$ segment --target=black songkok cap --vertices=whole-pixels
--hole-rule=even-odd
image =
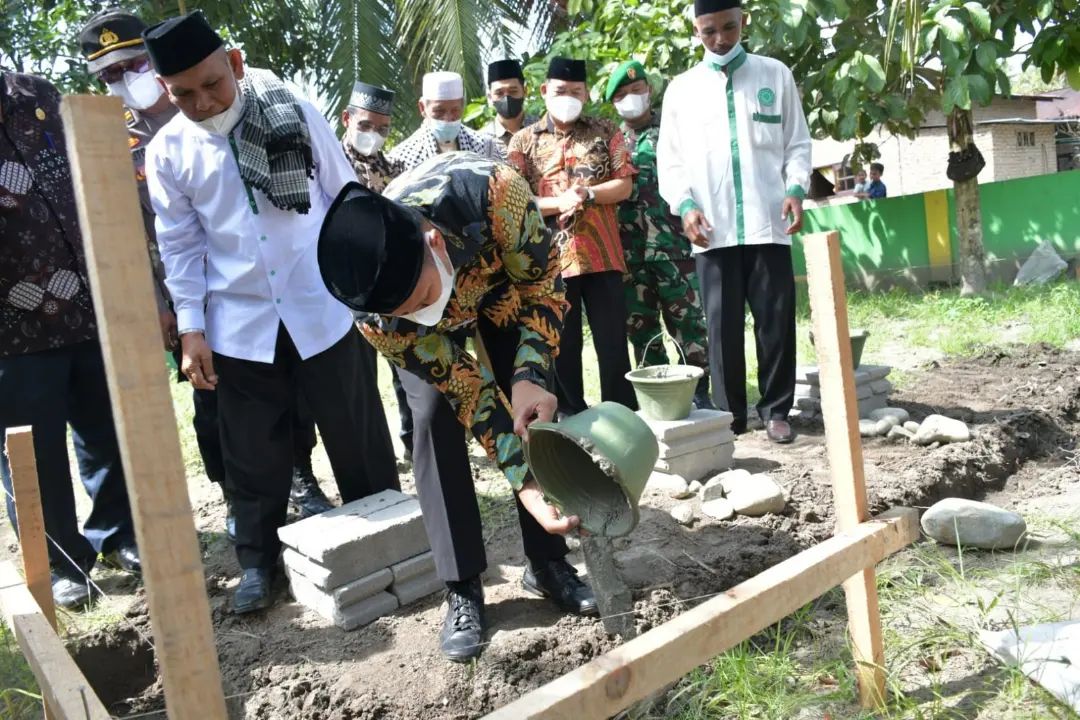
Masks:
[[[585,82],[587,78],[586,75],[586,65],[584,60],[580,60],[561,57],[554,57],[550,62],[547,74],[547,79],[553,79],[576,82]]]
[[[395,92],[391,90],[361,82],[355,82],[348,106],[385,115],[391,115],[392,111]]]
[[[695,17],[731,9],[736,8],[741,8],[742,4],[741,0],[695,0],[694,6],[695,12]]]
[[[321,276],[331,295],[354,311],[386,314],[400,306],[412,293],[419,279],[425,254],[422,227],[422,218],[418,212],[371,191],[356,181],[344,186],[328,211],[320,232],[317,255]]]
[[[78,35],[78,40],[83,56],[87,59],[89,72],[95,73],[112,64],[133,58],[146,53],[141,35],[146,26],[137,16],[115,7],[100,11],[90,18]]]
[[[525,80],[521,64],[517,60],[509,59],[494,61],[488,65],[487,74],[487,81],[488,85],[498,80],[519,79],[523,84]]]
[[[153,65],[159,75],[167,77],[187,70],[201,62],[224,45],[222,39],[211,27],[200,10],[185,15],[168,19],[145,30],[142,36]]]

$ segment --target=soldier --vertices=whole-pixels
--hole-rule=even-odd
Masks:
[[[709,395],[709,367],[705,322],[700,303],[698,284],[688,239],[682,234],[680,221],[660,198],[656,173],[656,144],[659,133],[660,115],[651,108],[652,92],[644,67],[635,59],[621,64],[610,77],[605,90],[605,101],[612,102],[623,120],[622,130],[631,148],[632,163],[638,169],[631,197],[619,205],[618,214],[621,239],[627,262],[625,281],[627,308],[627,331],[638,365],[668,364],[669,358],[663,343],[661,319],[679,347],[688,364],[702,368],[705,372],[697,386],[694,402],[699,409],[715,409]]]

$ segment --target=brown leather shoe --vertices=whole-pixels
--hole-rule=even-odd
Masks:
[[[792,443],[794,437],[794,433],[790,425],[787,421],[780,419],[772,419],[767,422],[766,427],[766,432],[769,440],[775,443],[782,444]]]

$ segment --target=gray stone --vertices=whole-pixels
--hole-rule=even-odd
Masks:
[[[894,390],[893,385],[887,380],[877,380],[870,384],[871,389],[876,394],[888,395]]]
[[[694,511],[692,503],[684,502],[673,507],[670,512],[671,517],[679,524],[684,526],[688,526],[692,524],[694,519]]]
[[[876,421],[875,429],[878,436],[884,436],[888,434],[889,430],[896,426],[895,419],[893,418],[884,418]]]
[[[887,397],[880,395],[876,395],[870,398],[858,401],[859,417],[868,417],[870,413],[874,410],[882,408],[887,405]]]
[[[688,485],[687,480],[681,476],[664,472],[653,471],[650,476],[646,484],[646,488],[668,496],[674,497],[687,491]]]
[[[726,495],[742,485],[752,481],[753,474],[744,469],[734,469],[720,474],[716,477],[725,495]]]
[[[987,549],[1014,548],[1026,530],[1026,523],[1019,514],[985,503],[959,498],[947,498],[930,507],[921,518],[922,530],[930,537],[940,543]]]
[[[763,474],[752,475],[747,481],[741,481],[728,493],[726,498],[738,514],[750,516],[758,516],[770,513],[780,513],[786,505],[783,489],[767,475]]]
[[[721,411],[694,409],[686,419],[674,421],[660,421],[645,417],[641,411],[637,412],[653,431],[658,441],[667,443],[671,443],[677,440],[716,433],[730,428],[734,417],[730,412]]]
[[[689,481],[698,480],[706,476],[710,473],[731,467],[734,451],[734,443],[727,443],[696,452],[672,458],[659,458],[654,469],[673,474],[678,475]]]
[[[964,442],[971,440],[971,432],[966,424],[958,420],[935,414],[928,417],[922,422],[914,438],[914,442],[921,445],[929,445],[935,442],[947,443]]]
[[[819,412],[821,408],[821,404],[819,400],[812,398],[796,398],[795,405],[798,409],[806,411]]]
[[[871,381],[875,381],[884,379],[890,374],[892,369],[890,366],[861,364],[858,370],[865,372],[868,377]]]
[[[879,435],[878,428],[878,422],[870,419],[859,419],[859,429],[861,437],[875,437]]]
[[[340,628],[348,631],[369,623],[381,616],[396,610],[399,604],[397,598],[388,592],[382,591],[344,607],[338,607],[331,595],[324,592],[313,585],[302,580],[298,582],[294,578],[290,583],[291,591],[296,601],[336,624]]]
[[[892,418],[896,421],[892,425],[902,425],[910,420],[910,416],[908,411],[902,408],[886,407],[871,412],[869,418],[876,420],[881,420],[887,418]]]
[[[820,387],[816,385],[796,384],[795,391],[796,397],[806,397],[820,399]]]
[[[911,440],[913,437],[913,433],[900,426],[892,426],[886,435],[886,439],[895,442],[899,442],[903,440]]]
[[[664,459],[677,457],[691,453],[709,449],[715,446],[733,443],[735,439],[735,434],[728,429],[687,438],[682,438],[669,442],[658,442],[659,451],[659,457]]]
[[[904,422],[903,427],[911,433],[914,434],[918,432],[920,425],[918,422],[912,421],[908,421]]]
[[[692,493],[695,494],[700,493],[704,486],[700,481],[700,480],[696,480],[691,482],[687,489]]]
[[[724,497],[724,490],[722,484],[722,478],[727,473],[722,473],[711,478],[703,484],[700,495],[703,502]],[[728,471],[731,472],[746,472],[744,471]]]
[[[401,583],[435,570],[435,564],[433,552],[426,552],[399,563],[394,564],[391,568],[394,583]]]
[[[728,500],[721,497],[711,500],[702,502],[701,509],[702,513],[717,520],[727,520],[733,517],[736,513],[734,508]]]
[[[866,400],[874,397],[874,393],[870,386],[865,384],[856,386],[856,396],[858,400]]]
[[[428,596],[444,588],[446,584],[439,579],[433,568],[433,570],[400,583],[396,582],[390,587],[390,591],[397,599],[401,606],[405,606],[420,599]]]
[[[796,379],[797,383],[816,385],[820,383],[819,375],[817,366],[799,366],[797,368]]]

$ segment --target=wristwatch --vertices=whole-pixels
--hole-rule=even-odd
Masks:
[[[584,204],[586,205],[590,205],[594,204],[596,199],[596,195],[594,190],[591,186],[586,188],[587,197]]]
[[[546,390],[549,390],[549,381],[545,374],[535,368],[528,367],[523,370],[518,371],[512,376],[511,383],[511,387],[515,384],[521,381],[528,381]]]

